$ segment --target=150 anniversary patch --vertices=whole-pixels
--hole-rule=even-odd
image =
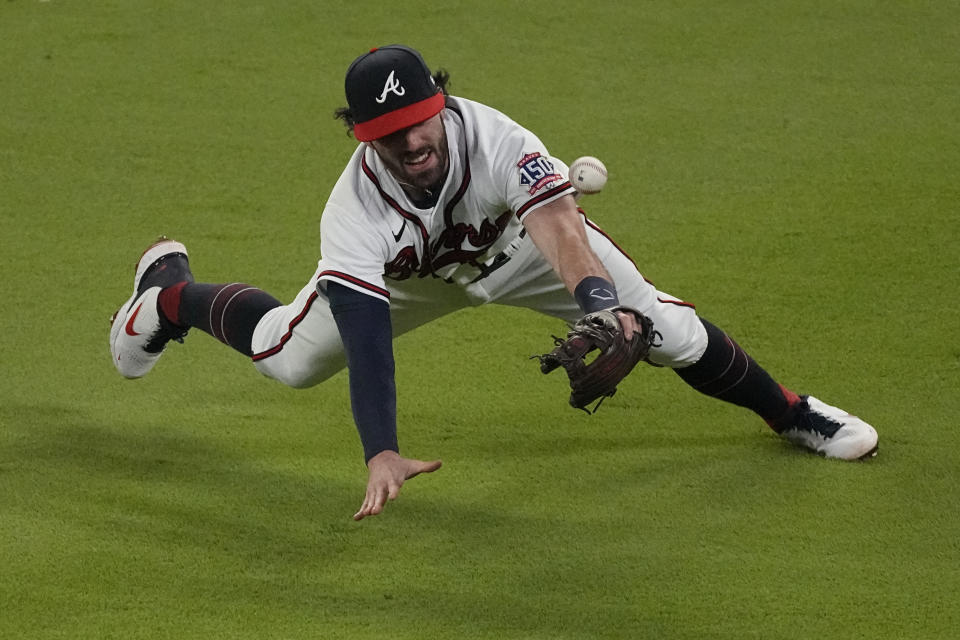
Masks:
[[[552,163],[548,158],[543,156],[538,151],[524,155],[517,165],[520,177],[519,181],[520,185],[527,187],[530,195],[534,194],[538,191],[555,183],[563,180],[563,176],[556,172]]]

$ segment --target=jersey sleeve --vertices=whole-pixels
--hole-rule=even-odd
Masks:
[[[327,282],[332,281],[389,303],[390,294],[385,285],[384,276],[384,265],[388,260],[389,248],[362,207],[349,211],[329,201],[321,218],[321,255],[318,288],[324,293]]]
[[[503,189],[502,197],[521,222],[527,213],[562,196],[576,193],[568,178],[568,167],[563,161],[552,156],[538,137],[518,124],[504,117],[498,144],[492,150],[492,169],[496,183]]]

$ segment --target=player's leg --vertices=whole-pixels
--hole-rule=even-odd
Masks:
[[[693,306],[658,290],[641,276],[632,260],[597,227],[588,221],[591,243],[613,278],[622,303],[637,308],[653,320],[656,341],[649,360],[670,367],[688,384],[699,392],[753,410],[777,433],[789,440],[825,456],[846,459],[856,459],[876,454],[877,436],[874,428],[858,418],[809,396],[801,396],[780,384],[739,345],[722,330],[696,314]]]
[[[311,314],[311,289],[315,282],[307,285],[292,305],[284,305],[269,294],[255,287],[240,283],[220,284],[196,283],[190,269],[185,245],[163,237],[145,251],[137,265],[133,294],[115,315],[111,328],[111,349],[117,369],[128,378],[142,377],[151,370],[170,340],[181,341],[191,327],[198,328],[245,355],[257,359],[255,336],[259,335],[260,345],[268,345],[276,334],[277,354],[295,331],[298,342],[284,354],[273,359],[269,366],[257,366],[266,374],[292,386],[307,386],[331,375],[344,366],[335,324],[323,316],[321,305],[317,305],[317,313]],[[303,344],[303,329],[308,330],[313,349]],[[264,359],[272,354],[260,354]]]
[[[116,314],[111,329],[111,349],[117,369],[128,378],[142,377],[152,368],[170,340],[181,340],[189,328],[197,327],[252,359],[260,373],[293,387],[308,387],[323,381],[344,368],[346,361],[338,329],[326,298],[317,286],[321,265],[292,303],[285,305],[262,290],[241,283],[221,284],[196,283],[189,267],[186,248],[181,243],[164,238],[149,247],[138,262],[133,295]],[[397,336],[445,314],[471,304],[460,289],[431,279],[409,279],[391,287],[391,319],[393,335]]]
[[[790,441],[826,456],[845,459],[858,459],[876,455],[878,437],[872,426],[840,409],[826,404],[812,396],[800,396],[778,383],[726,333],[705,319],[699,318],[709,335],[707,349],[698,361],[686,367],[673,369],[683,380],[700,392],[753,410],[764,419],[773,430]]]
[[[200,329],[246,356],[252,356],[252,339],[256,326],[268,311],[283,306],[281,302],[262,290],[244,283],[213,284],[209,283],[182,282],[162,290],[158,296],[161,317],[180,327]]]
[[[343,369],[347,365],[338,330],[327,300],[317,292],[317,271],[298,294],[292,303],[269,310],[257,324],[252,339],[252,359],[258,371],[289,386],[303,388],[318,384]]]
[[[133,294],[115,314],[111,324],[110,341],[114,364],[123,376],[130,378],[137,378],[147,374],[154,366],[170,340],[182,341],[190,325],[178,319],[176,312],[169,314],[169,294],[168,299],[168,316],[162,310],[161,299],[172,286],[178,293],[188,287],[204,287],[208,285],[194,285],[194,279],[189,266],[187,251],[183,244],[162,236],[142,254],[136,266]]]

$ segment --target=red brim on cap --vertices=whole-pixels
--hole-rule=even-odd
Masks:
[[[356,139],[365,142],[380,138],[424,121],[439,113],[445,106],[445,97],[442,92],[438,92],[429,98],[395,110],[365,122],[355,124],[353,132]]]

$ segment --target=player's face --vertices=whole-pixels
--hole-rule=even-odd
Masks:
[[[441,115],[438,114],[425,121],[381,138],[369,142],[387,167],[399,181],[407,183],[421,189],[433,189],[442,184],[448,170],[448,153],[446,137]]]

